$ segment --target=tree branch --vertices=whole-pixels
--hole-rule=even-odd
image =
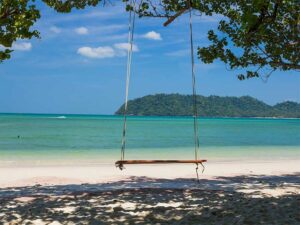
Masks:
[[[291,63],[287,63],[280,61],[282,62],[277,62],[271,61],[268,63],[272,66],[273,65],[277,67],[288,67],[292,69],[299,70],[300,70],[300,65],[298,64]]]
[[[188,8],[183,8],[185,9],[182,9],[173,16],[168,19],[163,25],[166,27],[167,26],[171,23],[178,17],[182,15],[187,9],[188,11]]]

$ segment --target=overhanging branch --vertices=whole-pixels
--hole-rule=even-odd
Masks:
[[[183,8],[185,9],[182,9],[173,16],[168,19],[163,25],[166,27],[167,26],[171,23],[178,17],[182,15],[187,9],[188,11],[188,8]]]

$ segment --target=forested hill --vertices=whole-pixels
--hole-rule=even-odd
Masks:
[[[300,104],[295,102],[288,101],[271,106],[261,101],[249,96],[237,97],[226,97],[212,96],[206,97],[198,95],[197,98],[197,102],[198,112],[200,116],[209,117],[272,117],[295,118],[300,118]],[[128,102],[128,115],[151,116],[187,116],[192,115],[192,95],[168,94],[157,94],[155,95],[150,95],[132,100]],[[119,115],[124,113],[124,105],[119,108],[115,114]]]

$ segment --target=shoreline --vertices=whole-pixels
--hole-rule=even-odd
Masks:
[[[10,113],[0,112],[0,116],[4,115],[8,115],[8,116],[12,115],[21,116],[52,116],[56,117],[53,119],[65,119],[69,118],[66,116],[77,117],[75,116],[82,117],[80,116],[87,117],[91,116],[94,117],[110,117],[123,118],[123,114],[71,114],[65,113],[67,114],[62,114],[58,113],[58,114],[53,113],[49,114],[45,113]],[[216,116],[198,116],[199,119],[283,119],[300,120],[300,117],[251,117],[242,117],[220,116],[214,117]],[[164,118],[193,118],[193,115],[187,115],[183,116],[177,115],[127,115],[128,117],[132,117],[132,118],[136,117],[141,118],[139,117]]]
[[[114,166],[116,161],[120,159],[112,160],[108,160],[102,161],[98,160],[92,161],[91,159],[81,160],[66,159],[60,160],[54,159],[48,160],[50,159],[41,159],[37,160],[25,160],[21,161],[17,160],[0,160],[0,168],[33,168],[56,167],[95,167],[110,166]],[[207,160],[204,164],[212,165],[221,164],[232,164],[237,165],[245,163],[248,164],[275,164],[273,163],[279,164],[284,161],[288,161],[292,163],[300,163],[300,159],[291,158],[287,159],[283,158],[282,159],[278,158],[274,159],[260,158],[257,159],[251,158],[246,159],[246,158],[215,158],[214,159],[205,157],[203,158]],[[157,164],[153,164],[145,166],[160,166],[164,167],[169,165]],[[174,158],[168,160],[188,160],[190,159],[175,158]],[[151,158],[145,160],[161,160],[156,158],[153,159]],[[173,163],[175,164],[168,164],[173,166],[179,164]],[[180,164],[182,165],[189,165],[187,164]],[[143,166],[142,164],[138,166]]]
[[[42,185],[63,185],[82,184],[86,183],[93,184],[97,184],[120,181],[130,179],[130,177],[143,177],[151,179],[179,179],[183,178],[188,179],[194,179],[196,176],[194,164],[188,164],[180,165],[176,164],[168,165],[125,165],[126,169],[121,171],[112,164],[103,164],[99,165],[53,165],[43,166],[39,165],[17,166],[12,166],[0,167],[0,188],[15,187]],[[209,161],[205,164],[205,170],[203,174],[201,172],[201,167],[199,164],[199,172],[200,180],[204,178],[207,182],[221,178],[218,177],[251,176],[281,176],[287,174],[300,174],[300,159],[295,159],[286,161],[279,160],[261,161],[235,161],[223,162]]]

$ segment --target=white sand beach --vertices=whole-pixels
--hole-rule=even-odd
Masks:
[[[299,224],[300,220],[299,210],[300,196],[300,159],[285,161],[223,161],[216,161],[205,163],[206,168],[203,175],[199,167],[200,181],[196,181],[195,165],[128,165],[125,170],[121,171],[115,168],[113,164],[76,166],[8,166],[0,168],[0,221],[4,224],[143,224]]]
[[[42,0],[0,1],[0,225],[257,225],[300,225],[300,80],[299,1],[195,1],[160,1]]]

